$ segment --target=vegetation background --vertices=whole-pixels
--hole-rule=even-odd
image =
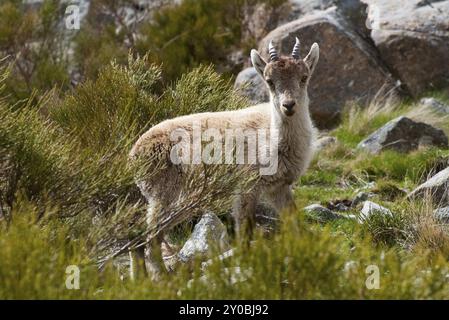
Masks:
[[[176,299],[346,299],[449,298],[449,237],[447,226],[434,220],[432,200],[408,200],[403,194],[420,184],[430,174],[447,166],[449,151],[432,148],[421,149],[405,155],[391,151],[372,156],[353,149],[363,138],[398,115],[412,114],[416,106],[412,101],[398,101],[389,97],[379,98],[366,106],[349,105],[339,127],[328,134],[338,139],[337,143],[319,152],[307,174],[299,181],[295,193],[298,208],[349,198],[375,181],[374,199],[397,213],[392,217],[373,217],[362,225],[349,218],[324,224],[301,210],[283,215],[276,232],[267,236],[260,231],[250,251],[234,240],[235,255],[225,261],[215,260],[204,270],[199,260],[154,284],[142,274],[131,280],[119,259],[109,261],[99,270],[98,262],[128,241],[142,238],[145,232],[144,203],[134,183],[134,176],[147,173],[147,168],[128,166],[127,155],[136,138],[157,122],[185,114],[243,108],[250,104],[233,91],[231,81],[240,67],[231,61],[230,56],[237,48],[245,57],[258,40],[246,32],[244,12],[259,2],[276,9],[284,0],[185,0],[175,6],[168,6],[166,1],[156,1],[153,9],[134,24],[124,23],[117,10],[126,5],[140,13],[131,0],[110,1],[92,0],[90,10],[79,31],[68,31],[61,25],[65,4],[57,0],[47,0],[37,9],[18,0],[1,0],[0,5],[0,254],[0,299]],[[223,177],[217,169],[205,190],[198,191],[195,211],[207,209],[226,210],[236,179]],[[81,270],[80,290],[67,290],[65,268],[76,264]],[[380,269],[380,289],[368,290],[366,267],[374,264]],[[421,113],[419,117],[449,132],[449,119]],[[189,224],[178,229],[178,242],[182,241],[193,225]],[[449,101],[443,93],[434,92],[442,101]]]

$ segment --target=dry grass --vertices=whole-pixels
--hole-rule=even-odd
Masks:
[[[421,201],[408,201],[405,210],[410,217],[411,217],[410,224],[407,229],[409,230],[408,243],[413,249],[424,249],[440,253],[449,258],[449,225],[438,220],[434,213],[439,206],[436,205],[431,194],[426,193]]]

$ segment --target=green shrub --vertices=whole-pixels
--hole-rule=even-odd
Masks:
[[[152,9],[146,9],[145,20],[136,24],[127,25],[123,23],[124,15],[117,9],[121,6],[126,6],[137,16],[143,13],[134,11],[130,0],[124,0],[113,2],[102,0],[94,0],[91,5],[91,9],[84,25],[76,38],[76,61],[81,72],[91,79],[97,76],[101,66],[116,58],[119,63],[125,63],[127,50],[131,48],[142,54],[150,53],[150,61],[163,66],[163,83],[168,84],[178,79],[181,75],[202,64],[213,64],[215,69],[224,74],[231,75],[239,71],[240,66],[232,66],[229,57],[231,52],[242,49],[246,55],[256,39],[249,39],[243,35],[247,30],[244,17],[246,10],[257,4],[265,3],[268,8],[276,8],[285,2],[285,0],[233,0],[229,1],[213,0],[184,0],[176,4],[171,3]]]
[[[0,22],[0,56],[8,56],[14,63],[11,73],[6,83],[7,91],[10,100],[14,102],[27,98],[36,90],[41,94],[55,86],[63,89],[68,88],[69,82],[67,57],[64,53],[68,50],[68,42],[63,40],[64,36],[59,25],[64,11],[59,0],[45,0],[39,10],[27,9],[23,1],[7,0],[0,3],[0,14],[2,18]]]
[[[146,58],[134,60],[129,54],[128,67],[120,66],[114,62],[105,67],[95,81],[89,80],[77,87],[73,93],[68,93],[61,103],[49,106],[50,117],[65,133],[74,137],[83,148],[90,147],[96,149],[108,149],[119,146],[125,148],[129,147],[131,141],[135,141],[137,134],[146,127],[151,118],[159,112],[158,106],[154,101],[158,98],[152,93],[152,88],[159,79],[160,75],[160,69],[153,65],[148,65]]]
[[[154,21],[143,27],[144,40],[137,44],[140,51],[149,51],[154,60],[164,65],[164,79],[170,81],[202,63],[212,62],[215,64],[225,66],[230,49],[239,44],[240,34],[240,24],[238,20],[240,16],[239,7],[241,6],[240,1],[198,0],[184,0],[178,5],[168,7],[156,12],[153,17]]]

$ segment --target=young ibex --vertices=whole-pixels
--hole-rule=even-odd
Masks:
[[[256,205],[262,194],[277,211],[293,206],[292,185],[306,170],[312,157],[315,132],[309,113],[309,101],[307,91],[308,84],[319,57],[319,47],[315,42],[306,57],[302,59],[299,54],[299,40],[297,39],[290,57],[280,57],[271,42],[269,46],[270,61],[266,62],[255,49],[251,51],[252,64],[269,88],[271,102],[236,111],[194,114],[165,121],[153,127],[140,138],[131,150],[130,157],[134,159],[143,156],[151,156],[151,153],[160,152],[168,153],[166,159],[171,159],[168,155],[174,143],[169,138],[173,131],[180,128],[192,131],[192,123],[201,123],[201,129],[216,128],[222,131],[226,128],[235,128],[256,130],[265,129],[269,131],[271,139],[276,139],[276,171],[268,175],[261,174],[256,185],[250,192],[242,193],[236,203],[233,213],[237,230],[247,221],[247,225],[253,225]],[[180,166],[171,163],[148,181],[139,181],[138,186],[148,202],[148,224],[156,221],[160,212],[159,208],[167,206],[177,198],[182,179]],[[150,240],[145,249],[145,263],[147,271],[156,279],[163,269],[160,247],[163,235]]]

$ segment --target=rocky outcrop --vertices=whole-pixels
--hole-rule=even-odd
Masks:
[[[311,14],[317,11],[325,10],[332,6],[337,5],[338,9],[352,17],[356,6],[366,5],[357,0],[288,0],[280,5],[272,6],[266,3],[262,3],[246,6],[244,14],[243,25],[243,38],[259,41],[268,33],[278,27],[307,15]]]
[[[303,58],[314,41],[320,45],[320,59],[309,87],[309,93],[311,102],[310,107],[312,117],[316,125],[320,128],[332,127],[336,125],[342,109],[348,101],[356,100],[362,102],[367,101],[387,83],[392,85],[392,79],[377,56],[375,50],[359,35],[353,29],[340,15],[335,7],[312,14],[284,25],[274,30],[263,39],[259,46],[259,51],[266,59],[268,55],[267,49],[269,41],[273,40],[282,54],[290,55],[295,36],[302,40],[301,51]]]
[[[447,148],[448,146],[448,139],[443,130],[437,129],[427,124],[420,122],[416,122],[406,117],[402,116],[391,121],[376,131],[363,141],[359,143],[358,148],[362,149],[374,154],[380,153],[382,150],[389,149],[395,150],[399,152],[408,152],[415,150],[421,146],[426,146],[430,145]]]
[[[371,36],[381,55],[383,60],[394,74],[401,80],[411,95],[415,97],[428,90],[437,89],[449,85],[449,1],[432,1],[412,0],[402,1],[380,0],[363,0],[371,6],[368,15],[371,27]]]
[[[267,58],[267,44],[272,39],[283,54],[289,54],[296,35],[302,40],[302,56],[314,41],[320,45],[320,59],[309,89],[311,101],[310,105],[312,118],[319,129],[330,128],[338,124],[338,119],[343,107],[350,101],[356,101],[363,105],[382,89],[387,90],[394,88],[413,97],[417,97],[425,91],[449,87],[449,0],[430,1],[414,0],[401,1],[379,0],[312,0],[300,1],[290,0],[290,14],[283,20],[278,16],[278,24],[285,23],[273,30],[259,42],[259,51]],[[247,94],[253,102],[268,101],[268,92],[264,86],[257,86],[253,91]]]

